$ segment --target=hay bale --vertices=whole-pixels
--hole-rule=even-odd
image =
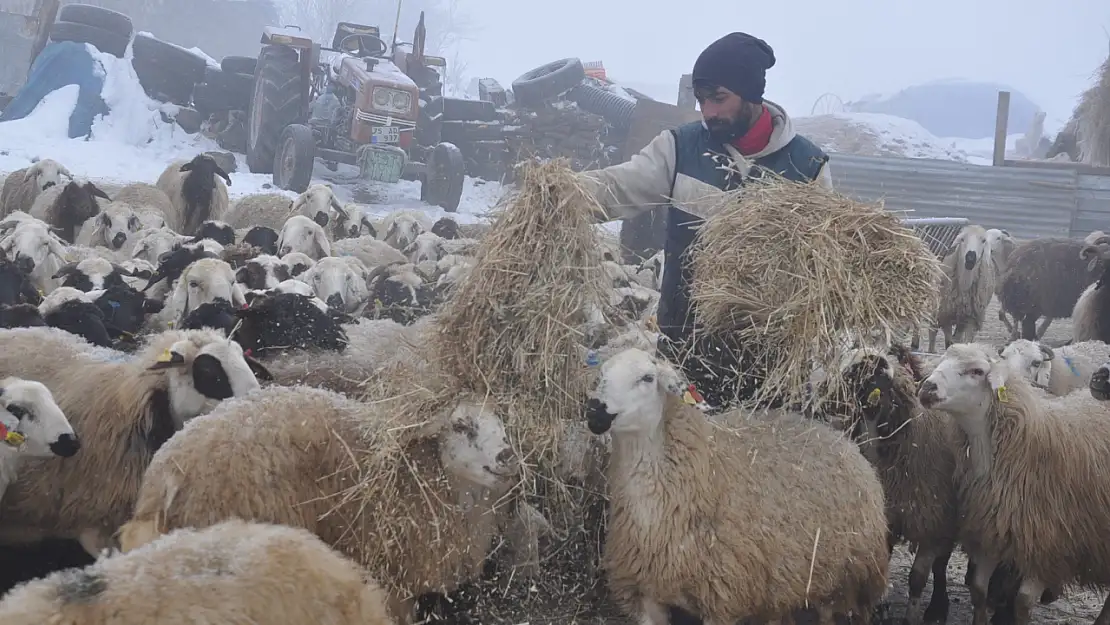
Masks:
[[[815,184],[797,184],[773,175],[712,199],[709,215],[692,247],[693,275],[691,295],[700,332],[725,339],[728,343],[754,347],[759,354],[765,378],[754,399],[758,404],[780,398],[810,406],[821,401],[821,396],[804,396],[806,383],[815,364],[829,371],[837,370],[837,357],[851,341],[889,340],[897,329],[926,323],[937,302],[941,273],[940,264],[923,241],[880,204],[860,202],[828,191]],[[838,392],[832,375],[825,396]]]

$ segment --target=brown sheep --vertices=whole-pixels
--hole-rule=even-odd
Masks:
[[[1042,337],[1052,319],[1071,317],[1075,305],[1083,291],[1098,278],[1097,268],[1089,268],[1087,260],[1080,256],[1085,246],[1082,240],[1062,238],[1038,238],[1018,244],[1010,255],[1009,262],[999,293],[1001,308],[1021,324],[1021,338],[1034,341]],[[1045,323],[1038,329],[1035,324],[1040,317],[1045,317]]]

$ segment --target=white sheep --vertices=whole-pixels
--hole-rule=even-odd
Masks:
[[[148,327],[157,330],[162,330],[180,325],[188,314],[200,306],[221,299],[238,309],[246,305],[245,296],[242,289],[236,280],[235,273],[229,264],[221,260],[213,258],[203,258],[190,264],[175,283],[169,300],[162,311],[148,318]]]
[[[255,226],[267,227],[279,231],[287,219],[293,212],[292,207],[295,198],[281,193],[262,193],[245,195],[237,200],[234,206],[227,215],[226,221],[237,229],[248,229]]]
[[[165,213],[166,224],[172,229],[184,235],[193,236],[197,234],[203,222],[209,220],[224,220],[228,210],[228,187],[231,183],[230,177],[209,155],[201,153],[189,161],[178,160],[170,163],[156,181],[156,187],[164,191],[171,201],[172,209]]]
[[[336,208],[336,217],[332,227],[332,234],[334,241],[346,238],[354,238],[367,235],[376,237],[377,231],[372,220],[372,214],[364,207],[354,203],[349,203],[340,208]]]
[[[281,261],[290,268],[291,276],[297,277],[313,267],[316,261],[304,253],[298,252],[293,252],[281,256]]]
[[[645,625],[667,625],[667,606],[681,607],[710,625],[728,625],[747,618],[763,621],[786,618],[803,605],[817,606],[823,623],[832,623],[832,614],[852,612],[865,620],[886,589],[888,551],[883,489],[873,469],[855,446],[827,426],[797,416],[721,415],[719,422],[739,421],[733,428],[708,421],[699,409],[683,402],[684,384],[673,367],[638,349],[627,349],[602,364],[597,389],[587,405],[587,423],[594,434],[612,432],[613,444],[608,468],[609,522],[603,557],[609,588],[621,606]]]
[[[1001,301],[1001,294],[1004,276],[1009,267],[1009,258],[1015,249],[1018,243],[1006,230],[993,228],[987,230],[987,243],[992,251],[991,259],[994,266],[995,282],[995,297]],[[1018,338],[1018,331],[1006,311],[999,305],[998,319],[1003,324],[1011,340]]]
[[[43,293],[48,293],[56,288],[60,282],[52,276],[66,263],[67,247],[51,230],[47,225],[38,220],[28,220],[19,223],[14,229],[0,240],[0,251],[13,260],[29,259],[34,264],[30,275],[35,287]]]
[[[325,302],[328,306],[347,313],[355,314],[366,305],[369,295],[369,289],[367,283],[369,272],[365,266],[354,257],[327,257],[319,260],[312,268],[302,275],[301,279],[311,287],[315,296]]]
[[[157,266],[143,259],[134,258],[119,262],[119,266],[130,275],[125,275],[123,279],[126,284],[131,287],[140,290],[146,286],[156,271]]]
[[[426,213],[420,210],[408,209],[392,212],[386,215],[378,232],[378,238],[398,250],[403,250],[413,243],[418,235],[430,229],[432,224]]]
[[[23,459],[56,457],[70,458],[80,450],[80,442],[70,423],[56,403],[48,388],[40,382],[12,377],[0,379],[0,500],[9,484],[15,481]]]
[[[189,238],[178,234],[167,228],[159,228],[157,229],[144,229],[137,232],[132,236],[128,238],[127,244],[121,252],[131,258],[143,260],[156,266],[160,262],[160,258],[171,251],[177,246],[187,242]]]
[[[330,185],[322,183],[317,183],[310,186],[294,200],[290,209],[291,213],[302,215],[307,217],[322,227],[326,227],[330,220],[331,210],[342,211],[343,207],[336,197]]]
[[[935,326],[929,330],[929,352],[935,352],[937,330],[943,331],[946,347],[956,342],[964,343],[972,341],[984,322],[986,309],[994,293],[996,276],[986,229],[975,224],[964,227],[953,243],[952,247],[941,263],[947,280],[942,286],[940,302],[936,315]]]
[[[960,542],[975,570],[969,585],[975,625],[988,624],[987,586],[999,563],[1011,563],[1022,575],[1012,621],[1019,625],[1030,624],[1030,613],[1045,589],[1074,585],[1110,587],[1110,547],[1105,540],[1110,524],[1104,511],[1110,507],[1110,468],[1105,461],[1110,450],[1110,424],[1105,406],[1083,391],[1045,400],[1038,399],[1020,371],[1015,371],[986,344],[958,344],[948,347],[941,362],[920,386],[919,397],[924,407],[950,414],[959,426],[957,479],[960,509]]]
[[[338,240],[331,244],[332,253],[337,256],[353,256],[363,263],[367,268],[371,269],[393,263],[404,263],[409,261],[400,251],[384,241],[378,240],[371,236],[361,236],[361,237]]]
[[[139,213],[142,220],[142,213],[155,215],[159,219],[163,221],[165,216],[174,212],[174,206],[169,196],[159,187],[145,183],[133,183],[122,188],[115,193],[114,202],[130,206]],[[151,225],[144,221],[144,227],[162,227],[159,225]]]
[[[283,526],[231,520],[199,530],[181,529],[142,549],[100,560],[88,567],[62,570],[13,590],[0,603],[0,620],[7,625],[149,625],[232,625],[236,624],[299,625],[393,625],[384,591],[355,564],[334,551],[308,531]]]
[[[260,388],[255,375],[268,379],[265,368],[243,355],[241,347],[214,330],[170,331],[150,337],[140,353],[133,357],[94,347],[80,338],[52,328],[20,328],[0,331],[0,377],[14,375],[40,381],[52,392],[55,400],[82,439],[82,451],[66,462],[26,464],[0,504],[0,535],[30,541],[46,537],[77,539],[92,556],[113,545],[112,535],[131,512],[143,473],[152,455],[189,419],[209,411],[222,400]]]
[[[660,251],[642,262],[631,274],[632,279],[642,286],[658,291],[661,290],[663,272],[665,260],[663,251]]]
[[[291,278],[291,272],[289,267],[282,259],[271,255],[261,254],[251,259],[236,270],[236,281],[248,290],[265,290],[274,288],[279,284]]]
[[[51,159],[42,159],[25,168],[11,172],[5,179],[0,194],[0,216],[6,216],[16,211],[29,211],[35,200],[40,193],[51,187],[61,185],[63,175],[72,179],[72,175],[63,165]]]
[[[29,210],[30,215],[49,224],[58,230],[58,236],[68,243],[74,243],[78,229],[90,218],[98,214],[112,199],[92,182],[76,178],[65,184],[51,187],[40,193]]]
[[[113,262],[98,257],[94,257],[64,265],[54,274],[53,278],[60,279],[62,286],[73,286],[83,291],[102,290],[112,286],[125,284],[124,279],[128,274],[127,270]]]
[[[332,247],[323,228],[317,223],[302,215],[295,215],[286,220],[281,229],[277,245],[281,256],[287,255],[294,252],[300,252],[317,261],[332,254]]]
[[[602,260],[601,267],[609,286],[613,288],[628,288],[631,284],[631,277],[618,262]]]
[[[75,244],[91,247],[101,246],[118,251],[123,247],[130,235],[142,229],[142,225],[139,218],[129,206],[112,202],[107,205],[98,215],[85,221],[78,232]]]
[[[1053,349],[1044,344],[1019,338],[1000,350],[999,354],[1008,364],[1010,372],[1023,374],[1034,385],[1044,388],[1052,396],[1063,396],[1082,388],[1087,388],[1092,375],[1110,356],[1110,346],[1100,341],[1086,341],[1067,345]]]

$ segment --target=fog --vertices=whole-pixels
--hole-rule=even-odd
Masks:
[[[471,76],[493,76],[506,85],[528,69],[568,56],[603,61],[609,77],[663,100],[674,101],[679,75],[689,72],[699,52],[714,39],[736,29],[764,38],[775,50],[778,64],[768,72],[767,97],[782,104],[797,115],[808,115],[817,97],[830,91],[846,102],[874,92],[891,93],[911,85],[944,78],[961,78],[1001,82],[1023,92],[1048,113],[1048,125],[1061,126],[1071,114],[1077,95],[1092,84],[1092,74],[1110,53],[1110,4],[1102,0],[1059,0],[1049,3],[1026,0],[936,0],[929,2],[854,0],[794,0],[765,4],[695,0],[566,0],[522,3],[516,0],[481,0],[463,3],[473,29],[458,50]]]

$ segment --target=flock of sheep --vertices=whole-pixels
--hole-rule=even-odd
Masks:
[[[25,582],[0,599],[0,623],[407,623],[416,620],[415,599],[475,581],[496,544],[504,544],[530,576],[545,574],[537,562],[544,515],[523,501],[500,505],[519,486],[522,463],[508,439],[503,416],[482,397],[465,396],[400,436],[405,451],[359,471],[389,473],[401,462],[426,486],[402,485],[394,513],[368,519],[343,492],[356,481],[349,451],[385,439],[370,407],[343,394],[377,370],[413,358],[412,346],[434,338],[435,311],[470,269],[483,228],[400,210],[380,220],[315,184],[294,200],[279,194],[248,195],[229,205],[226,175],[209,156],[169,164],[155,185],[133,184],[110,195],[47,158],[7,177],[0,200],[0,544],[15,546],[55,539],[75,540],[94,563],[50,574],[25,561],[0,577]],[[967,553],[974,622],[1030,622],[1030,608],[1072,585],[1110,586],[1104,510],[1110,505],[1109,353],[1102,275],[1110,268],[1110,237],[1016,241],[1003,231],[967,226],[943,258],[950,290],[935,318],[947,349],[924,359],[900,345],[847,349],[840,368],[848,392],[813,413],[727,411],[711,415],[684,399],[685,383],[673,367],[654,356],[661,256],[627,267],[607,242],[601,256],[619,326],[598,311],[583,311],[583,357],[597,357],[598,381],[582,415],[568,415],[568,430],[587,429],[604,449],[608,512],[602,563],[612,597],[643,625],[664,625],[684,611],[711,625],[747,620],[791,622],[794,611],[814,606],[823,625],[841,614],[863,622],[887,592],[890,552],[903,540],[915,549],[907,616],[911,623],[944,621],[948,617],[947,563],[957,545]],[[1015,336],[1000,349],[973,342],[995,295]],[[1072,344],[1053,348],[1038,342],[1036,320],[1069,316],[1076,322]],[[428,499],[452,503],[450,517],[421,522]],[[932,598],[920,606],[930,572],[934,578]]]

